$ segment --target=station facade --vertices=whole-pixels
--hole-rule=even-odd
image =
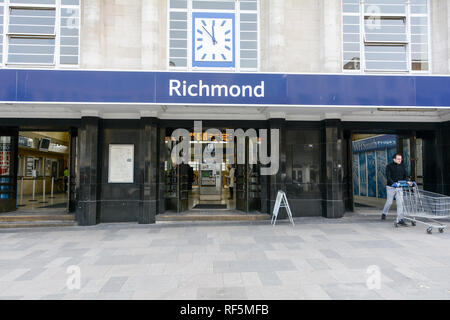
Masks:
[[[65,177],[62,166],[67,167],[67,210],[74,213],[80,226],[106,222],[154,223],[159,215],[167,213],[182,214],[196,208],[221,208],[244,213],[271,213],[279,189],[286,192],[293,215],[341,218],[366,198],[383,198],[383,174],[372,178],[369,172],[380,172],[394,150],[405,154],[409,175],[427,190],[450,195],[450,4],[445,0],[313,0],[291,1],[265,0],[139,0],[127,1],[85,0],[0,0],[0,137],[1,149],[0,212],[20,210],[21,178],[37,180],[39,185],[53,177]],[[174,163],[172,154],[181,130],[189,135],[193,151],[198,144],[202,153],[211,146],[226,147],[238,140],[226,133],[240,130],[245,134],[243,164],[226,157],[212,167],[193,157],[181,165]],[[277,151],[278,171],[264,176],[260,170],[271,165],[250,159],[252,132],[256,132],[257,150],[266,138],[268,150]],[[45,170],[46,160],[43,136],[51,140],[49,132],[62,132],[67,148],[65,155],[54,154],[56,170]],[[31,151],[38,162],[19,161],[25,147],[19,142],[42,135]],[[234,198],[229,186],[229,165],[234,168]],[[363,142],[396,141],[387,146],[371,146]],[[33,163],[44,168],[37,175]]]

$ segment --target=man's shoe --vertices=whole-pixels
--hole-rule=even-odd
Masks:
[[[386,220],[386,214],[382,214],[381,216],[381,220]]]
[[[397,225],[406,227],[407,226],[408,226],[404,220],[403,219],[397,222]]]

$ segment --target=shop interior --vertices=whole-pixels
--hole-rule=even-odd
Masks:
[[[190,142],[191,150],[191,160],[186,164],[175,165],[169,157],[176,142],[169,137],[164,138],[167,149],[167,156],[164,164],[166,183],[166,211],[171,212],[191,212],[200,213],[203,209],[210,213],[222,213],[226,211],[246,212],[257,211],[256,207],[250,205],[259,201],[260,193],[259,171],[256,165],[235,164],[231,165],[226,157],[225,152],[228,137],[223,132],[222,141],[215,141],[214,137],[207,139],[205,132],[202,142],[192,138]],[[213,163],[204,161],[200,163],[194,159],[194,146],[197,142],[202,144],[203,154],[210,152],[214,155],[215,148],[222,148],[223,152],[222,161]],[[230,180],[235,182],[230,184]]]
[[[17,203],[18,211],[39,211],[53,209],[66,212],[68,205],[68,187],[69,147],[70,136],[68,132],[54,132],[20,131],[18,143],[18,166],[17,189]]]

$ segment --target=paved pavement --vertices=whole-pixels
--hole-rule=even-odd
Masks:
[[[283,220],[273,229],[267,221],[253,222],[165,222],[154,225],[120,224],[106,224],[90,227],[68,227],[56,229],[10,230],[0,232],[0,299],[450,299],[450,232],[426,234],[423,226],[394,229],[393,220],[379,221],[377,216],[349,216],[342,219],[332,220],[320,218],[297,218],[295,228]]]

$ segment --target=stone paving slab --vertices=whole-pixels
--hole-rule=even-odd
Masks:
[[[294,228],[286,221],[279,221],[274,228],[266,221],[238,222],[159,222],[153,225],[124,224],[105,224],[89,227],[44,228],[0,230],[0,299],[40,299],[49,300],[106,299],[443,299],[450,300],[450,232],[427,234],[421,226],[395,229],[391,220],[383,222],[371,217],[350,215],[340,219],[332,220],[320,218],[296,218]],[[80,272],[80,288],[70,288],[74,283],[74,274],[69,272],[75,266]]]

